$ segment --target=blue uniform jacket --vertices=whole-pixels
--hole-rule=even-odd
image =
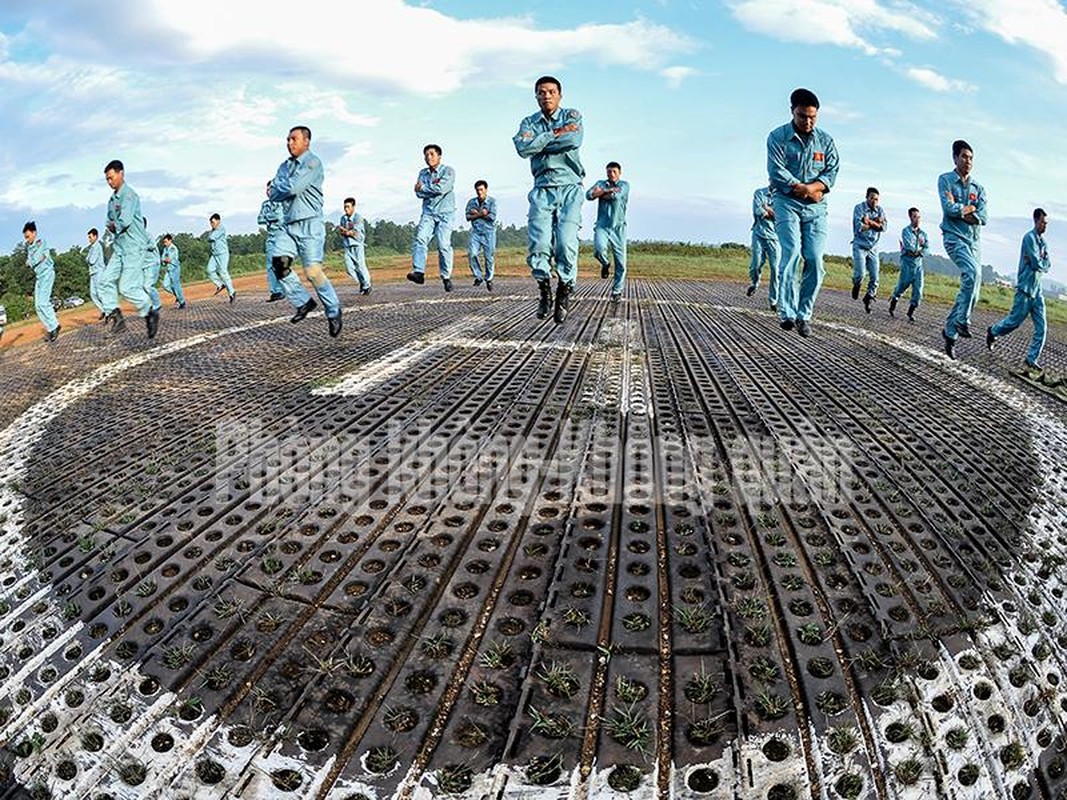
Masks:
[[[598,199],[598,210],[596,228],[617,230],[625,227],[626,221],[625,217],[629,191],[629,183],[620,179],[615,185],[606,180],[599,180],[586,193],[586,199],[593,200],[592,192],[597,187],[606,190],[619,189],[602,195]]]
[[[48,247],[43,238],[37,237],[32,244],[27,245],[26,254],[27,263],[34,271],[38,275],[46,271],[54,268],[54,263]]]
[[[884,224],[886,220],[886,215],[882,206],[877,206],[873,211],[865,200],[855,206],[853,212],[853,228],[854,234],[853,243],[864,249],[870,250],[876,245],[882,232],[871,228],[862,229],[862,220],[864,215],[873,220],[879,220]]]
[[[218,227],[208,233],[208,239],[211,245],[211,255],[220,258],[229,254],[228,245],[226,232],[224,226],[220,224]]]
[[[1031,297],[1037,297],[1042,293],[1041,276],[1049,271],[1051,265],[1046,244],[1043,236],[1037,234],[1036,230],[1031,230],[1023,237],[1021,248],[1016,288]]]
[[[283,203],[285,223],[291,223],[306,220],[322,220],[324,169],[321,160],[309,149],[298,158],[290,158],[281,163],[272,182],[270,199]]]
[[[483,203],[476,197],[471,198],[467,203],[465,209],[465,216],[471,223],[472,231],[479,233],[486,233],[494,230],[495,228],[497,213],[497,207],[495,199],[488,195]],[[472,211],[481,209],[483,205],[489,209],[489,213],[487,217],[483,217],[479,216],[473,219],[468,216]]]
[[[455,202],[453,190],[455,178],[454,170],[450,167],[440,164],[434,171],[427,167],[419,171],[418,180],[422,188],[414,193],[422,200],[422,212],[441,219],[450,218],[455,212]]]
[[[584,130],[581,114],[575,109],[558,108],[551,119],[546,119],[540,111],[522,120],[518,131],[512,140],[519,156],[530,159],[535,188],[567,186],[581,183],[585,173],[579,157],[578,149],[582,143]],[[575,125],[578,129],[556,136],[554,131],[568,125]]]
[[[754,222],[751,230],[762,239],[777,239],[777,235],[774,220],[767,216],[767,207],[773,208],[773,191],[767,187],[762,187],[753,192],[752,211]]]
[[[790,122],[771,131],[767,140],[767,165],[770,187],[789,202],[805,206],[816,204],[811,201],[792,197],[791,192],[795,185],[819,180],[825,185],[828,192],[832,189],[839,169],[839,156],[832,137],[817,126],[806,139],[796,132],[794,124]],[[825,204],[825,198],[818,203]]]
[[[364,246],[365,237],[365,221],[361,214],[357,212],[351,216],[347,215],[342,215],[339,222],[339,227],[356,233],[356,237],[346,236],[343,237],[343,243],[346,248],[353,249]]]
[[[108,204],[107,221],[114,224],[114,250],[124,254],[143,253],[150,244],[142,214],[139,197],[129,184],[124,182],[122,186],[110,196]]]
[[[986,191],[981,185],[971,178],[965,183],[954,169],[938,178],[938,192],[943,212],[943,220],[940,226],[946,240],[953,239],[969,245],[977,243],[980,237],[980,227],[988,222]],[[962,208],[967,205],[976,206],[975,216],[980,224],[971,224],[964,221],[962,215]]]
[[[916,266],[921,264],[922,257],[928,253],[929,247],[929,240],[927,234],[920,228],[915,230],[908,224],[901,233],[900,248],[901,260]]]
[[[100,273],[104,267],[104,261],[103,246],[99,240],[90,245],[86,254],[86,261],[90,275],[94,275]]]

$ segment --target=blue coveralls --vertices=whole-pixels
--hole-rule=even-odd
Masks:
[[[361,290],[371,288],[371,279],[365,258],[365,246],[366,230],[365,221],[361,214],[357,212],[352,215],[342,215],[339,224],[340,228],[354,233],[356,235],[343,237],[345,264],[346,273],[358,283]]]
[[[312,284],[328,318],[334,318],[341,315],[341,305],[332,285],[322,268],[325,255],[325,227],[323,213],[323,195],[324,167],[318,156],[308,149],[298,158],[291,157],[281,163],[272,182],[270,200],[283,203],[286,236],[292,241],[305,273]],[[288,280],[291,274],[282,281],[283,290],[291,303],[300,306],[293,282]]]
[[[960,288],[955,302],[946,320],[943,332],[946,338],[953,341],[958,337],[957,325],[969,325],[972,311],[979,298],[981,282],[980,243],[981,226],[986,224],[988,219],[986,193],[983,187],[971,178],[965,183],[955,170],[941,175],[938,180],[938,192],[943,212],[941,227],[946,253],[960,271]],[[962,208],[967,205],[975,206],[978,224],[969,224],[962,219]]]
[[[163,248],[161,259],[165,270],[162,286],[164,290],[173,295],[180,305],[184,306],[185,300],[181,282],[180,255],[178,247],[173,243]]]
[[[769,217],[767,211],[768,207],[773,211],[773,191],[767,187],[761,187],[754,192],[752,204],[753,221],[751,240],[750,281],[752,287],[757,287],[761,277],[763,264],[766,260],[769,270],[769,293],[768,298],[770,306],[776,306],[778,301],[778,279],[780,252],[778,237],[775,227],[775,220]]]
[[[162,301],[157,287],[161,265],[161,257],[157,245],[148,233],[149,243],[145,254],[144,271],[145,288],[151,299],[152,308],[158,310],[162,309]]]
[[[26,253],[27,264],[32,268],[35,274],[34,298],[36,314],[47,332],[51,333],[60,325],[51,301],[55,277],[54,261],[44,240],[38,236],[33,242],[27,246]]]
[[[235,290],[228,270],[229,254],[227,235],[224,227],[221,223],[207,234],[211,249],[206,269],[207,276],[211,279],[217,289],[224,285],[229,296],[234,296]]]
[[[129,184],[125,183],[109,197],[107,216],[109,226],[113,226],[114,239],[112,254],[98,282],[100,297],[107,315],[118,308],[119,293],[134,306],[141,317],[147,316],[152,305],[152,300],[145,288],[144,264],[148,247],[150,243],[141,211],[139,197]]]
[[[475,279],[489,281],[493,280],[495,259],[497,204],[494,198],[487,196],[484,203],[474,196],[466,203],[465,216],[471,223],[471,230],[468,251],[469,267]],[[483,217],[479,214],[483,208],[488,208],[488,215]],[[479,261],[479,252],[484,260],[484,272]],[[473,212],[478,212],[478,216],[472,217]]]
[[[86,262],[89,273],[89,290],[91,301],[104,313],[104,307],[99,288],[99,279],[105,267],[103,247],[98,238],[97,241],[90,245],[86,254]]]
[[[266,270],[270,293],[284,295],[295,308],[299,308],[309,300],[310,296],[297,276],[291,270],[282,280],[276,276],[273,266],[273,258],[278,257],[298,258],[296,244],[288,234],[284,220],[284,208],[282,202],[267,200],[263,201],[257,220],[258,224],[264,226],[266,230],[265,252]]]
[[[577,279],[579,243],[578,236],[581,221],[582,183],[585,172],[578,155],[584,132],[581,114],[578,110],[559,107],[549,120],[540,111],[523,119],[513,140],[518,156],[529,158],[535,185],[529,194],[528,230],[529,242],[527,262],[535,280],[550,280],[550,259],[554,251],[556,269],[560,281],[574,287]],[[556,136],[554,131],[573,124],[577,129]]]
[[[614,270],[611,291],[612,295],[621,295],[626,273],[626,213],[629,191],[628,181],[620,180],[614,184],[606,180],[599,180],[586,193],[586,199],[593,200],[592,191],[598,187],[606,192],[599,197],[597,219],[594,230],[594,257],[604,267],[610,267],[609,252],[614,262]]]
[[[920,228],[916,229],[909,225],[904,228],[901,235],[900,248],[900,274],[898,282],[892,294],[893,299],[899,299],[910,286],[911,290],[910,306],[918,307],[922,299],[924,279],[923,264],[923,256],[929,252],[929,242],[927,234]]]
[[[767,155],[769,182],[774,194],[775,228],[782,248],[779,275],[778,307],[781,320],[809,320],[825,274],[823,258],[827,233],[827,217],[825,197],[818,202],[793,197],[791,191],[795,185],[820,180],[826,187],[827,193],[832,189],[839,167],[838,153],[831,135],[816,127],[806,139],[799,134],[791,122],[771,131],[767,140]],[[801,258],[805,266],[800,270]]]
[[[453,168],[440,164],[434,171],[427,167],[419,172],[418,178],[421,188],[415,195],[423,200],[421,216],[415,234],[412,253],[413,271],[420,274],[425,272],[429,241],[433,237],[437,240],[439,271],[441,279],[451,279],[453,267],[453,250],[451,240],[455,203],[453,190],[455,177]]]
[[[876,220],[885,225],[886,217],[883,207],[879,205],[872,210],[866,200],[855,206],[853,212],[853,229],[854,237],[852,242],[853,272],[852,280],[854,284],[862,282],[865,271],[868,276],[868,282],[865,295],[874,298],[879,284],[879,257],[876,248],[882,231],[871,228],[864,229],[862,225],[864,215],[870,220]]]
[[[1026,359],[1028,366],[1036,367],[1045,342],[1047,328],[1045,303],[1041,283],[1041,276],[1049,271],[1051,265],[1044,237],[1032,229],[1023,237],[1018,268],[1016,289],[1012,308],[1008,316],[991,327],[992,334],[999,337],[1013,332],[1029,316],[1032,320],[1034,329],[1030,347]]]

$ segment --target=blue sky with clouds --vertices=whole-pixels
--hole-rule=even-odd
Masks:
[[[885,0],[727,0],[723,2],[526,2],[360,0],[344,4],[314,0],[285,5],[166,0],[63,1],[5,0],[0,9],[0,105],[6,137],[0,173],[0,250],[16,244],[24,220],[34,218],[53,247],[81,244],[87,227],[102,224],[108,191],[101,170],[111,157],[126,161],[128,179],[141,195],[151,230],[206,230],[208,214],[221,212],[230,232],[253,231],[264,184],[285,156],[284,137],[290,124],[307,123],[327,167],[327,208],[339,216],[342,197],[354,193],[369,219],[414,220],[418,209],[412,190],[425,142],[438,142],[457,173],[461,205],[477,177],[489,180],[504,222],[523,223],[530,172],[510,143],[521,117],[535,111],[531,81],[546,71],[563,79],[564,105],[581,109],[587,126],[582,154],[591,181],[601,176],[605,161],[619,159],[632,186],[628,228],[632,238],[747,242],[751,191],[765,180],[766,132],[788,120],[788,92],[801,84],[818,92],[823,104],[819,124],[834,136],[843,159],[830,204],[832,252],[848,252],[850,211],[868,185],[878,185],[891,220],[892,248],[910,205],[920,206],[939,253],[937,175],[951,168],[950,142],[963,136],[976,148],[975,175],[989,191],[991,220],[984,236],[984,260],[1011,273],[1034,204],[1049,210],[1053,276],[1067,282],[1067,218],[1059,188],[1067,183],[1067,166],[1056,150],[1067,110],[1067,12],[1057,0],[977,0],[925,3]],[[584,235],[590,235],[594,206],[588,203]]]

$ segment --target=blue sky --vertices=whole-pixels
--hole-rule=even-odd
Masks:
[[[465,202],[477,177],[489,180],[503,223],[523,223],[531,175],[510,142],[521,117],[536,110],[531,81],[546,71],[563,79],[565,106],[581,109],[587,125],[582,155],[591,182],[610,158],[621,162],[632,187],[629,215],[630,238],[747,242],[752,188],[765,181],[765,134],[788,119],[788,92],[802,84],[817,92],[823,103],[819,123],[836,139],[843,166],[830,202],[831,252],[848,252],[850,211],[868,185],[879,186],[892,225],[881,249],[893,249],[909,205],[919,206],[938,253],[936,178],[951,167],[951,140],[966,137],[976,149],[975,176],[989,191],[991,221],[984,234],[984,261],[1012,274],[1033,206],[1049,210],[1053,277],[1067,281],[1067,202],[1057,192],[1067,181],[1067,161],[1053,151],[1067,114],[1067,13],[1057,0],[915,3],[884,0],[728,0],[724,2],[487,2],[371,0],[342,4],[312,0],[285,6],[167,0],[93,2],[6,0],[0,8],[0,103],[6,140],[0,162],[0,250],[19,242],[22,222],[36,218],[43,236],[59,250],[83,241],[86,228],[101,225],[108,193],[101,170],[109,158],[122,158],[154,232],[207,230],[207,215],[219,211],[230,232],[253,231],[264,184],[285,156],[284,138],[290,124],[307,123],[327,168],[326,207],[336,217],[344,196],[354,193],[369,219],[414,220],[419,207],[412,191],[425,142],[438,142],[457,173],[458,204]],[[583,236],[590,236],[594,205],[587,204]]]

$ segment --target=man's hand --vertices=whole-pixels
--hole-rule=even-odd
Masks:
[[[963,215],[963,221],[968,224],[973,225],[979,225],[980,223],[975,213],[971,212]]]
[[[107,228],[111,233],[115,233],[116,231],[115,223],[113,221],[109,221],[107,224]]]
[[[965,205],[961,210],[961,216],[965,217],[969,215],[973,215],[976,210],[976,206],[972,205]]]
[[[422,181],[417,181],[414,186],[414,191],[417,193],[423,190],[423,186],[421,182]]]
[[[867,215],[864,215],[861,219],[861,230],[867,230],[871,228],[871,223]]]

